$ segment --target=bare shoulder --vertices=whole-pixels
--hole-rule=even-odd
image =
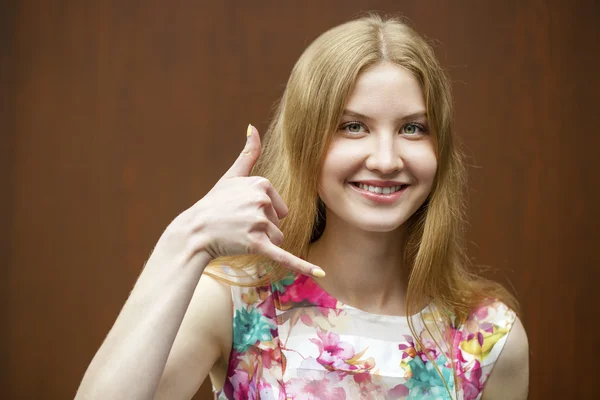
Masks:
[[[508,335],[505,345],[493,368],[492,372],[487,381],[483,395],[483,400],[493,400],[497,399],[510,400],[518,400],[527,399],[529,383],[529,349],[527,336],[523,324],[517,317]]]
[[[228,359],[231,346],[232,332],[232,302],[230,286],[204,274],[200,280],[179,330],[171,351],[157,391],[156,399],[189,399],[195,394],[205,379],[216,364],[221,364]]]

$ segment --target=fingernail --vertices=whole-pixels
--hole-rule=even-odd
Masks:
[[[247,155],[250,153],[249,150],[248,145],[249,139],[252,134],[253,128],[251,124],[249,124],[247,130],[247,140],[246,145],[242,153],[242,154]]]
[[[318,278],[322,278],[326,276],[325,272],[321,269],[317,268],[313,268],[311,272],[313,276]]]

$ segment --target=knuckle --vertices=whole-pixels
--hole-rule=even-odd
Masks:
[[[254,224],[254,226],[259,228],[263,228],[267,227],[270,221],[265,216],[259,215],[257,215]]]
[[[257,196],[255,201],[258,206],[260,207],[264,207],[268,206],[272,204],[272,202],[269,196],[265,193],[261,193],[261,194]]]
[[[284,243],[284,238],[282,234],[280,233],[275,233],[271,239],[271,240],[275,245],[279,246]]]
[[[272,223],[279,229],[281,225],[281,223],[278,217],[276,216],[274,216],[271,220]]]
[[[271,187],[271,183],[270,182],[267,178],[261,177],[256,177],[254,182],[255,186],[264,190],[265,190]]]

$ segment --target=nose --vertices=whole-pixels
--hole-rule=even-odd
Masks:
[[[369,154],[366,160],[366,167],[370,170],[377,171],[384,175],[393,173],[399,171],[403,165],[400,153],[397,148],[398,145],[391,135],[373,135],[373,143],[371,144]]]

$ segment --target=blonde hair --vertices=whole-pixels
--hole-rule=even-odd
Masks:
[[[410,71],[421,84],[426,104],[428,122],[437,157],[438,169],[431,194],[415,214],[406,222],[408,229],[405,258],[409,271],[407,299],[407,315],[419,315],[423,304],[433,303],[442,312],[444,328],[463,322],[470,311],[488,298],[500,300],[516,311],[517,303],[514,297],[499,284],[469,273],[470,262],[463,252],[465,171],[462,154],[452,130],[452,107],[450,83],[438,62],[430,45],[402,20],[370,14],[365,17],[334,27],[317,38],[303,53],[292,70],[288,83],[265,136],[262,154],[252,173],[269,179],[288,205],[289,215],[280,223],[285,240],[281,248],[300,257],[307,257],[310,242],[323,217],[319,212],[317,177],[332,135],[335,131],[358,75],[378,63],[391,62]],[[254,255],[220,258],[212,262],[207,272],[218,279],[241,286],[262,286],[283,278],[287,271],[270,259]],[[251,276],[262,275],[257,279],[245,284],[228,278],[218,268],[221,264],[244,270]],[[410,319],[409,325],[416,341],[420,340]]]

